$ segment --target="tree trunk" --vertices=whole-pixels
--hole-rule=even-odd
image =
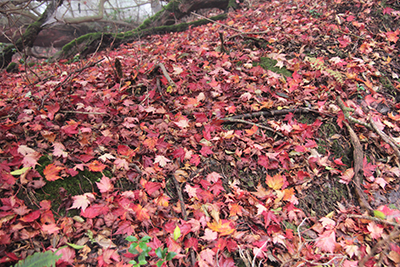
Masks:
[[[18,51],[22,51],[28,47],[32,47],[35,41],[37,36],[42,29],[43,25],[52,14],[56,11],[58,7],[62,4],[63,0],[54,0],[49,4],[44,12],[37,21],[29,25],[24,34],[19,38],[15,44],[7,46],[0,55],[0,68],[4,68],[8,66],[8,65],[12,60],[13,55]]]
[[[165,25],[171,25],[176,23],[176,21],[180,19],[194,11],[207,8],[217,8],[225,10],[230,7],[236,7],[236,0],[186,0],[182,1],[174,0],[169,2],[164,8],[153,16],[145,20],[142,25],[138,26],[138,30],[147,29],[153,27],[157,27]]]

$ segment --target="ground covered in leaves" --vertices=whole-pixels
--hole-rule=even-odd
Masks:
[[[282,1],[264,2],[230,12],[227,20],[191,29],[185,32],[148,37],[115,50],[98,52],[86,59],[19,66],[19,73],[1,73],[0,145],[0,263],[7,266],[36,252],[62,250],[58,266],[128,266],[135,255],[128,253],[129,242],[124,238],[150,236],[149,266],[158,262],[154,250],[159,247],[177,253],[168,266],[316,266],[396,266],[400,265],[399,226],[399,152],[400,120],[398,99],[400,87],[399,28],[400,11],[396,1]]]

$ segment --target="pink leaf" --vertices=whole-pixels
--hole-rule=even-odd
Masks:
[[[101,193],[105,193],[113,190],[114,187],[109,178],[105,176],[103,176],[100,182],[96,182],[97,185]]]
[[[326,252],[333,253],[336,243],[334,230],[328,230],[324,232],[317,238],[315,245],[320,248],[324,251]]]

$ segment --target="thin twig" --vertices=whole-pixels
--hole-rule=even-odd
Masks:
[[[224,118],[225,121],[233,122],[242,123],[253,125],[258,127],[272,132],[275,133],[281,137],[285,137],[284,135],[279,132],[278,132],[271,128],[270,127],[255,123],[251,122],[241,119],[231,119],[229,116],[228,118]]]
[[[92,112],[76,111],[65,111],[61,110],[58,112],[65,113],[71,113],[80,114],[95,115],[107,115],[107,113],[101,112]]]
[[[182,191],[180,186],[178,182],[175,178],[173,174],[171,177],[177,191],[179,200],[180,202],[182,215],[184,220],[186,221],[188,220],[185,202],[184,201]],[[191,260],[192,266],[195,266],[196,260],[194,252],[194,251],[191,247],[190,252],[191,256]],[[191,233],[189,233],[188,236],[189,240],[191,237]]]

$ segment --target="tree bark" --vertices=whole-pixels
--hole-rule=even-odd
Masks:
[[[15,44],[7,46],[0,55],[0,68],[4,68],[8,66],[8,65],[12,60],[13,55],[18,51],[22,51],[28,47],[32,47],[35,41],[37,36],[42,29],[43,25],[57,9],[61,5],[64,0],[53,0],[47,7],[43,14],[39,18],[38,20],[33,23],[29,25],[24,34],[19,38]]]

